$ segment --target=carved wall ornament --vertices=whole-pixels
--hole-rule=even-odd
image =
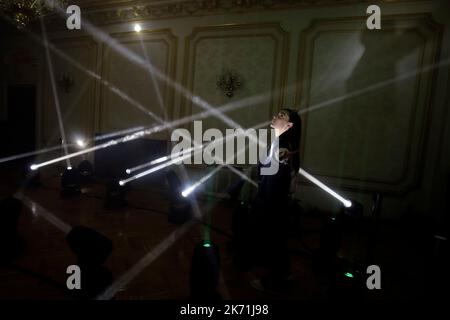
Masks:
[[[237,90],[241,89],[243,85],[243,80],[242,76],[241,76],[234,71],[229,69],[224,69],[218,79],[216,83],[217,85],[217,89],[220,89],[228,98],[232,98]]]
[[[154,3],[143,4],[138,1],[105,1],[105,3],[100,3],[100,1],[92,1],[92,5],[85,5],[83,13],[89,20],[99,24],[110,24],[134,21],[188,17],[193,16],[204,16],[222,14],[238,14],[264,11],[283,10],[289,10],[307,8],[315,6],[340,5],[348,5],[362,3],[366,3],[370,4],[372,0],[181,0],[177,1],[157,1]],[[416,0],[381,0],[380,3],[389,2],[407,2]]]

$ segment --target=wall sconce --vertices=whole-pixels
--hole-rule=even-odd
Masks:
[[[67,94],[69,92],[71,87],[73,86],[74,82],[73,78],[72,78],[68,72],[66,72],[62,74],[58,81],[59,84],[63,89]]]
[[[223,70],[222,74],[219,78],[217,82],[217,88],[221,90],[225,93],[226,96],[230,98],[234,96],[235,91],[241,88],[243,84],[243,81],[242,77],[233,71],[229,70]]]

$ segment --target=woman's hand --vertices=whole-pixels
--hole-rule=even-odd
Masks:
[[[280,148],[279,151],[279,159],[277,159],[281,162],[286,161],[288,161],[291,156],[291,152],[286,148]]]

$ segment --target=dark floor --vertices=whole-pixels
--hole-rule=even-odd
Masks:
[[[60,193],[60,177],[52,176],[42,179],[42,187],[19,189],[17,183],[18,171],[4,166],[1,170],[0,194],[2,198],[8,194],[22,194],[25,205],[19,221],[19,233],[24,242],[23,250],[16,256],[11,264],[0,265],[0,299],[14,299],[64,300],[73,298],[65,289],[68,265],[76,264],[76,258],[69,248],[65,236],[72,226],[82,225],[93,229],[110,239],[114,249],[104,265],[111,271],[114,281],[112,291],[104,294],[103,298],[121,300],[183,300],[189,298],[189,277],[194,247],[204,238],[205,232],[210,229],[210,238],[220,248],[220,279],[218,290],[223,299],[261,300],[265,299],[284,300],[326,299],[340,297],[357,287],[353,292],[363,299],[407,299],[425,296],[427,277],[424,272],[429,269],[425,255],[417,240],[400,235],[395,224],[387,224],[379,228],[373,252],[369,253],[367,248],[368,234],[371,225],[363,224],[358,229],[346,230],[339,255],[350,261],[349,270],[362,280],[356,285],[339,276],[332,281],[323,273],[313,268],[312,252],[320,247],[320,233],[326,213],[316,212],[303,212],[299,220],[293,220],[289,245],[293,264],[293,282],[290,290],[280,295],[273,295],[258,291],[250,286],[249,281],[261,275],[264,270],[258,268],[249,272],[242,272],[234,263],[231,242],[231,218],[233,210],[229,202],[223,200],[199,199],[200,212],[211,214],[211,229],[199,220],[179,225],[168,222],[169,203],[166,190],[160,186],[143,190],[131,190],[127,195],[128,206],[118,210],[108,210],[104,208],[105,187],[101,184],[95,183],[83,189],[83,195],[71,198],[61,198]],[[382,269],[382,290],[368,290],[365,285],[368,256]]]

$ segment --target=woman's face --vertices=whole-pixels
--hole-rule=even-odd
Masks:
[[[280,110],[278,114],[274,116],[271,123],[271,127],[278,130],[283,131],[287,130],[288,129],[293,125],[291,124],[293,123],[289,122],[289,116],[286,110]]]

